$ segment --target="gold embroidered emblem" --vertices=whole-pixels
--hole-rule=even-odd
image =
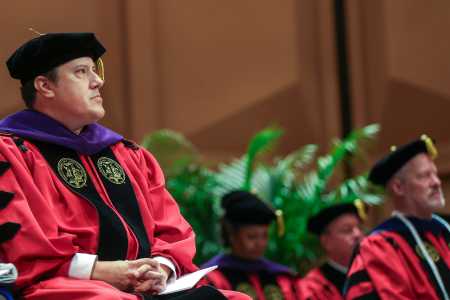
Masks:
[[[257,299],[257,295],[255,290],[254,289],[249,283],[243,282],[241,283],[239,283],[236,287],[236,291],[244,293],[251,297],[253,299]]]
[[[68,158],[62,158],[58,161],[57,168],[58,172],[65,182],[71,186],[78,189],[86,186],[86,182],[87,178],[86,172],[83,166],[75,160]]]
[[[264,288],[264,293],[266,297],[267,300],[283,300],[284,298],[282,293],[279,287],[275,285],[266,285]]]
[[[97,162],[97,165],[102,175],[106,178],[111,182],[115,184],[123,184],[125,181],[125,174],[122,167],[115,161],[109,158],[105,157],[101,157]]]
[[[437,251],[434,247],[434,246],[429,243],[425,242],[423,243],[425,247],[425,248],[429,255],[431,259],[435,262],[439,261],[440,257],[439,253]],[[419,257],[424,258],[422,253],[418,245],[416,245],[415,250]]]

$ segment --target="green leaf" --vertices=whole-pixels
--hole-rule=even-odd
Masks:
[[[166,176],[177,172],[189,165],[198,161],[199,155],[196,149],[191,142],[186,139],[182,134],[168,129],[162,129],[145,136],[142,143],[142,146],[151,152],[156,158],[166,175]]]
[[[242,188],[245,190],[249,190],[251,181],[252,173],[254,165],[255,159],[257,155],[267,151],[273,148],[280,137],[284,133],[281,129],[274,127],[269,127],[257,133],[250,141],[246,155],[246,169],[244,181]]]

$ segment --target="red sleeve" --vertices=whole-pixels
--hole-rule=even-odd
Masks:
[[[346,288],[345,299],[393,299],[404,300],[417,298],[412,293],[412,288],[409,286],[411,281],[407,271],[406,263],[398,250],[402,245],[398,245],[394,238],[388,234],[378,234],[364,239],[360,245],[347,276],[347,284]]]
[[[300,279],[298,284],[299,286],[301,298],[303,300],[339,300],[343,298],[339,292],[331,282],[330,282],[323,276],[318,268],[317,268],[310,271],[304,278]]]
[[[210,284],[216,287],[217,288],[225,290],[231,290],[232,288],[231,284],[230,283],[226,277],[218,270],[213,270],[205,276],[202,282],[204,284]]]
[[[141,187],[143,200],[145,207],[142,206],[142,200],[140,202],[144,223],[146,226],[151,244],[151,256],[162,256],[171,260],[174,264],[177,270],[178,275],[196,270],[197,268],[192,261],[195,254],[195,235],[191,227],[181,214],[177,203],[169,193],[165,186],[164,174],[156,160],[148,151],[141,149],[133,152],[135,153],[134,166],[128,165],[131,174],[145,174],[144,178],[145,182],[139,182],[140,175],[133,176],[137,185]],[[140,198],[139,192],[137,195]]]
[[[44,167],[46,162],[30,150],[23,154],[9,137],[0,140],[0,162],[9,162],[9,167],[0,176],[0,191],[13,193],[11,200],[0,212],[0,224],[7,222],[12,222],[20,224],[20,229],[12,239],[0,245],[0,260],[14,263],[18,270],[19,277],[15,285],[20,288],[28,286],[42,277],[61,275],[66,276],[72,256],[77,252],[78,248],[74,243],[75,235],[65,232],[59,225],[60,216],[54,202],[48,197],[54,183],[49,181],[48,168]]]

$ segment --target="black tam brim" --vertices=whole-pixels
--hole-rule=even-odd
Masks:
[[[421,140],[416,140],[397,149],[381,159],[374,165],[369,174],[368,179],[373,183],[379,185],[385,186],[392,177],[398,171],[410,160],[417,155],[421,153],[428,153],[427,147],[425,141]]]
[[[35,78],[36,76],[44,74],[54,68],[71,60],[81,57],[91,57],[95,61],[107,51],[99,41],[98,41],[93,33],[83,32],[81,33],[50,33],[39,36],[25,43],[14,52],[7,61],[7,67],[12,78],[19,79],[23,83]]]
[[[345,203],[341,204],[337,204],[326,208],[322,210],[317,214],[312,217],[308,220],[307,229],[312,233],[317,235],[321,235],[328,225],[337,218],[342,215],[350,213],[355,215],[359,218],[357,209],[354,204],[350,203]]]
[[[270,207],[266,203],[250,192],[237,190],[238,191],[233,191],[225,195],[222,199],[222,206],[225,212],[224,218],[231,223],[244,225],[257,224],[270,224],[276,217],[274,210]]]

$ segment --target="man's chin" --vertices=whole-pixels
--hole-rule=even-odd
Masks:
[[[430,203],[430,208],[434,209],[433,210],[433,211],[444,208],[446,203],[445,199],[444,197],[440,197],[436,199],[433,199]]]

